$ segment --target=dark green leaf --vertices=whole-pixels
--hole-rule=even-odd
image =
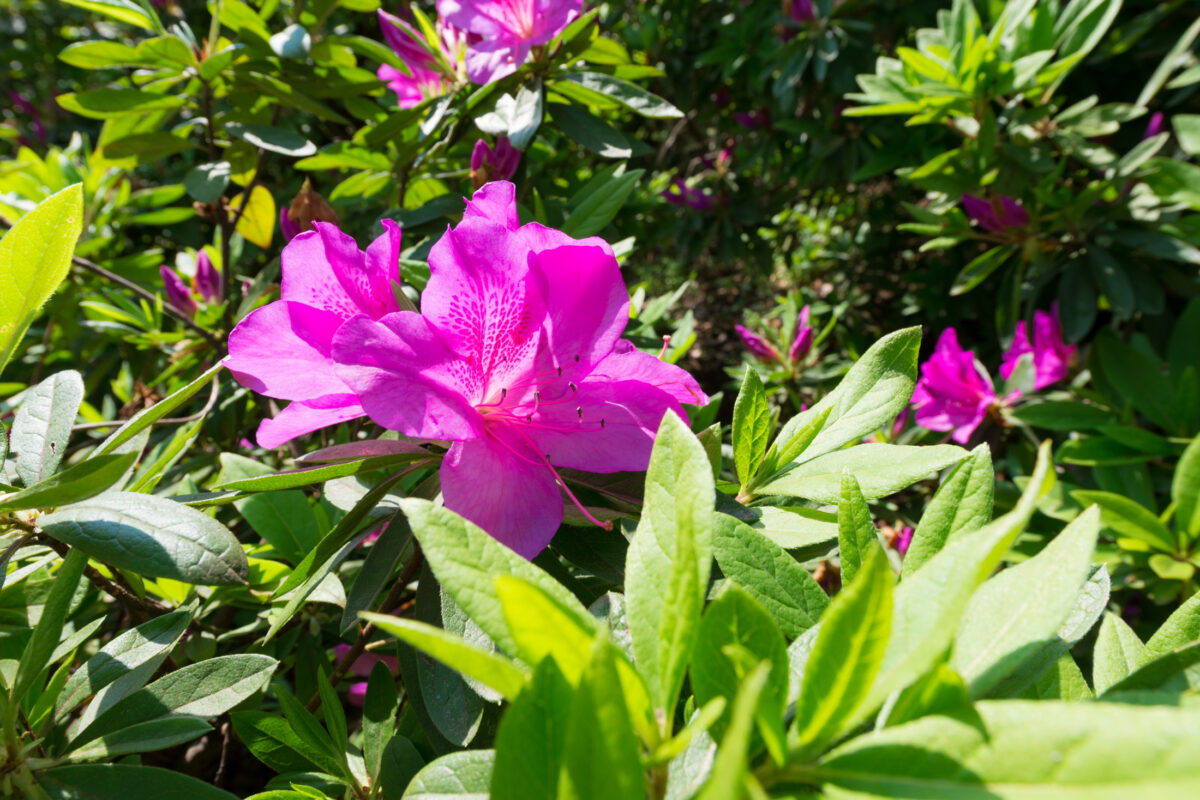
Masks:
[[[84,395],[83,379],[75,370],[65,370],[51,376],[27,392],[13,422],[10,434],[10,445],[15,454],[17,474],[27,487],[32,487],[54,475],[65,453],[73,424]]]

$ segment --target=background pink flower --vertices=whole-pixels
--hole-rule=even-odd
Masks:
[[[472,178],[476,189],[493,180],[507,180],[511,178],[519,165],[521,153],[511,143],[507,137],[498,137],[494,150],[484,139],[477,140],[473,151],[470,165]]]
[[[1013,341],[1004,356],[1000,371],[1003,378],[1007,380],[1014,371],[1020,358],[1031,352],[1035,371],[1034,390],[1040,390],[1066,377],[1070,363],[1077,349],[1074,345],[1065,344],[1056,301],[1049,312],[1035,310],[1033,324],[1034,332],[1032,344],[1028,336],[1027,323],[1023,320],[1017,324]]]
[[[385,40],[408,68],[409,74],[388,64],[380,65],[376,76],[387,83],[389,88],[397,94],[399,108],[409,108],[417,105],[427,98],[441,95],[445,90],[447,79],[436,59],[419,43],[424,39],[416,29],[396,16],[380,10],[378,14],[382,32]]]
[[[921,366],[921,374],[911,400],[917,424],[934,431],[950,431],[955,442],[965,444],[997,399],[991,378],[976,361],[974,353],[960,348],[954,328],[948,328],[942,332],[932,356]]]
[[[499,80],[515,72],[527,59],[533,46],[547,44],[578,16],[582,9],[582,0],[438,0],[437,7],[439,15],[454,26],[475,36],[468,40],[466,58],[467,76],[475,83],[486,84]]]
[[[968,214],[986,230],[997,234],[1007,229],[1022,228],[1030,223],[1030,214],[1017,201],[1008,196],[997,195],[992,202],[970,194],[965,194],[962,199],[963,205]]]

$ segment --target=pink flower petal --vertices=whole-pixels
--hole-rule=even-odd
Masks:
[[[331,357],[331,343],[334,334],[342,324],[342,319],[335,313],[293,302],[279,301],[255,310],[240,322],[229,336],[229,355],[224,363],[241,384],[261,394],[281,399],[300,400],[331,394],[345,393],[348,389],[334,373]]]
[[[300,401],[294,401],[275,417],[262,420],[256,436],[258,444],[264,448],[273,449],[295,438],[322,428],[361,417],[365,413],[354,394],[336,394]]]

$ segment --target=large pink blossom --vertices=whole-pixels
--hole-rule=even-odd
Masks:
[[[314,222],[314,230],[296,235],[282,251],[282,298],[250,313],[230,334],[227,366],[241,384],[269,397],[293,401],[276,418],[263,420],[256,438],[262,447],[273,448],[313,430],[359,417],[364,413],[356,395],[334,372],[332,345],[335,332],[354,316],[377,319],[398,310],[392,283],[399,280],[400,227],[389,220],[383,220],[385,232],[363,253],[352,239],[330,223]]]
[[[376,75],[397,95],[399,108],[412,108],[428,98],[442,95],[449,81],[447,72],[435,57],[419,43],[424,40],[420,33],[408,23],[393,15],[381,10],[378,14],[382,32],[385,40],[408,68],[407,72],[383,63],[379,68]],[[458,32],[439,20],[439,30],[444,48],[458,41]],[[457,51],[450,49],[452,55]]]
[[[367,415],[380,425],[412,437],[452,441],[440,471],[444,505],[476,523],[516,552],[531,558],[548,544],[563,519],[563,491],[573,498],[555,468],[607,472],[645,470],[657,428],[666,412],[685,416],[681,403],[704,404],[708,399],[686,371],[641,352],[620,337],[629,319],[629,296],[611,247],[598,237],[579,240],[535,223],[519,225],[513,184],[495,181],[476,192],[459,225],[447,231],[429,253],[431,278],[421,298],[421,311],[356,316],[337,331],[332,342],[334,372],[356,395]]]
[[[956,442],[964,445],[997,400],[992,379],[976,361],[974,353],[960,348],[954,328],[948,328],[942,332],[932,355],[921,367],[921,374],[911,399],[917,424],[934,431],[949,431]]]
[[[1007,380],[1016,369],[1019,359],[1026,354],[1031,354],[1035,371],[1034,390],[1040,390],[1066,377],[1077,346],[1065,344],[1057,305],[1056,301],[1049,312],[1038,310],[1034,312],[1033,327],[1033,342],[1029,338],[1025,320],[1018,322],[1012,344],[1006,352],[1000,370],[1002,377]]]
[[[566,28],[582,11],[582,0],[438,0],[437,9],[441,18],[472,35],[467,42],[466,69],[469,79],[475,83],[486,84],[499,80],[515,72],[527,59],[533,47],[547,44]]]

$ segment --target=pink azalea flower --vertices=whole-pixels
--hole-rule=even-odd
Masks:
[[[256,438],[261,447],[274,448],[305,433],[364,415],[363,409],[353,391],[334,373],[332,345],[335,332],[355,315],[375,320],[399,309],[391,284],[399,279],[400,228],[388,219],[383,221],[385,232],[363,253],[352,239],[330,223],[314,222],[315,230],[299,234],[283,249],[281,299],[253,311],[230,333],[227,366],[241,384],[267,396],[292,401],[276,418],[262,421]]]
[[[768,127],[771,121],[769,111],[764,107],[758,110],[750,112],[735,112],[733,116],[738,123],[744,128],[751,131],[756,129]]]
[[[735,330],[741,339],[745,348],[757,359],[768,364],[780,362],[780,356],[777,350],[762,336],[739,324],[735,326]]]
[[[196,263],[195,284],[203,300],[207,303],[220,302],[223,297],[223,290],[221,276],[213,264],[206,250],[201,249],[198,254]]]
[[[913,528],[906,526],[899,530],[893,543],[895,548],[901,556],[906,555],[915,532]]]
[[[810,325],[810,310],[807,305],[800,311],[792,343],[789,353],[789,360],[794,364],[798,363],[804,359],[811,350],[816,330]]]
[[[469,79],[475,83],[486,84],[499,80],[515,72],[527,59],[533,47],[547,44],[566,28],[582,11],[582,0],[438,0],[437,9],[440,17],[462,30],[475,35],[467,44],[466,69]]]
[[[280,229],[285,242],[289,242],[302,232],[299,224],[291,219],[289,215],[289,210],[287,206],[283,206],[280,211]]]
[[[999,234],[1006,229],[1022,228],[1029,224],[1030,218],[1028,211],[1012,198],[1000,194],[990,202],[982,198],[966,193],[962,199],[965,211],[986,230]]]
[[[1012,344],[1005,354],[1000,370],[1002,377],[1007,380],[1014,371],[1020,358],[1027,353],[1032,354],[1035,373],[1034,390],[1040,390],[1064,378],[1068,373],[1070,363],[1078,347],[1065,343],[1058,311],[1058,305],[1056,301],[1048,312],[1038,310],[1034,312],[1033,329],[1033,343],[1029,338],[1025,320],[1018,322]]]
[[[164,294],[168,303],[189,316],[194,315],[198,308],[197,302],[191,295],[190,289],[180,276],[167,265],[161,265],[160,274],[164,287]]]
[[[477,188],[493,180],[507,180],[513,176],[519,164],[521,152],[512,145],[507,137],[499,137],[494,149],[482,139],[477,140],[473,152],[470,165],[472,178]]]
[[[378,14],[382,32],[385,40],[408,68],[408,73],[386,64],[380,66],[376,76],[387,83],[389,88],[397,94],[399,108],[412,108],[428,98],[442,95],[449,80],[438,62],[420,43],[424,38],[410,24],[391,14],[380,10]],[[441,24],[443,40],[457,38],[457,32]]]
[[[788,16],[795,22],[802,24],[814,21],[816,17],[814,5],[812,0],[785,0],[785,6]]]
[[[712,196],[697,189],[689,187],[682,178],[678,178],[660,195],[671,204],[689,207],[699,211],[711,210],[714,205]]]
[[[992,380],[977,362],[973,352],[962,350],[958,342],[956,332],[952,327],[942,332],[933,354],[921,367],[921,376],[917,383],[911,400],[917,424],[934,431],[951,431],[953,440],[964,445],[997,400]]]
[[[362,677],[368,677],[376,663],[384,663],[394,676],[399,673],[398,659],[393,656],[381,656],[370,653],[363,653],[352,664],[349,671],[351,675]],[[364,704],[367,685],[367,681],[353,682],[348,688],[347,699],[351,705],[361,708]],[[350,651],[351,645],[339,644],[335,646],[335,657],[340,660]]]
[[[575,500],[556,470],[563,467],[602,473],[645,470],[658,426],[666,412],[686,418],[681,403],[705,404],[708,399],[688,372],[639,351],[620,337],[629,319],[629,296],[611,247],[598,237],[578,240],[535,223],[519,226],[513,184],[495,181],[479,190],[467,205],[462,221],[437,241],[429,255],[431,277],[421,299],[421,313],[406,311],[381,316],[359,315],[343,325],[332,338],[332,359],[337,377],[351,389],[372,421],[408,436],[453,441],[439,472],[444,503],[520,554],[531,559],[550,541],[563,519],[563,492]]]

